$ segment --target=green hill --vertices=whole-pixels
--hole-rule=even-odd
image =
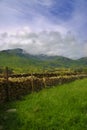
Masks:
[[[74,60],[61,56],[55,56],[39,55],[32,55],[25,52],[24,50],[17,48],[18,49],[13,49],[0,51],[0,67],[5,67],[7,66],[11,68],[16,72],[31,72],[31,71],[35,72],[39,71],[40,72],[42,70],[46,70],[58,68],[78,68],[87,67],[87,58],[82,58],[78,60]]]
[[[0,54],[0,66],[3,67],[8,66],[9,68],[13,68],[15,71],[20,72],[24,72],[31,71],[36,69],[40,69],[38,62],[39,64],[39,60],[35,58],[31,55],[27,54],[24,54],[23,50],[21,49],[15,49],[13,50],[9,50],[1,51]]]

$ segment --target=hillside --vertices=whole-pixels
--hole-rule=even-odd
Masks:
[[[7,66],[11,68],[16,72],[21,72],[36,71],[34,72],[48,69],[61,68],[74,68],[83,67],[87,67],[87,58],[82,58],[77,60],[73,60],[62,56],[55,56],[39,55],[32,55],[25,52],[24,50],[17,48],[18,49],[13,49],[0,51],[0,66],[3,67]]]
[[[34,93],[29,95],[25,97],[20,101],[18,101],[2,104],[4,105],[0,105],[0,127],[4,129],[2,130],[87,130],[87,79],[83,79],[83,80],[76,81],[71,83],[54,87],[49,89],[45,89],[43,90],[38,93]]]
[[[14,69],[16,71],[21,72],[35,69],[37,65],[37,69],[39,69],[40,68],[38,63],[39,61],[39,60],[35,58],[31,55],[24,53],[22,49],[15,49],[13,50],[5,50],[0,52],[0,66],[3,67],[7,66]]]

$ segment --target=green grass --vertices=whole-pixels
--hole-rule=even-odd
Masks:
[[[3,130],[87,130],[87,79],[82,79],[84,80],[80,80],[67,84],[61,85],[57,87],[54,87],[49,89],[45,89],[41,91],[38,93],[34,93],[24,97],[21,101],[18,101],[5,104],[0,106],[0,126],[3,126]],[[18,110],[15,112],[11,112],[9,113],[5,111],[12,108],[16,108]]]

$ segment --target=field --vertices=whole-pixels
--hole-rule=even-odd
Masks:
[[[0,130],[87,130],[87,79],[83,79],[75,81],[74,82],[62,85],[59,85],[55,87],[53,86],[52,88],[48,89],[44,89],[37,93],[35,92],[32,94],[30,94],[19,101],[12,102],[8,103],[6,103],[0,106]]]

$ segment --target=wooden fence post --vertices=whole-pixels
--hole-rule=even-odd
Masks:
[[[7,84],[8,82],[8,77],[9,79],[8,71],[8,67],[6,67],[5,70],[5,76],[4,77]]]
[[[34,91],[34,86],[33,77],[33,73],[31,73],[31,82],[32,90],[32,94]]]
[[[6,101],[9,101],[9,91],[8,88],[9,90],[8,86],[9,88],[8,83],[9,74],[8,71],[8,66],[7,68],[6,66],[4,75],[5,81],[5,87],[6,97]]]
[[[43,78],[44,88],[46,88],[46,83],[45,72],[43,70]]]

